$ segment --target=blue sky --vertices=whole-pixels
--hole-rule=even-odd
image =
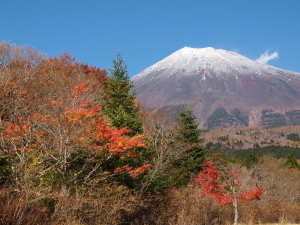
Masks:
[[[1,23],[0,34],[0,41],[10,41],[18,45],[27,45],[36,48],[50,56],[56,56],[63,52],[67,52],[74,56],[79,61],[105,69],[111,67],[111,62],[119,49],[127,63],[129,72],[133,76],[177,50],[185,46],[197,48],[208,47],[220,48],[233,51],[255,60],[267,51],[264,58],[266,63],[288,70],[300,72],[300,0],[294,0],[150,0],[33,0],[1,0],[1,8],[0,19]],[[267,61],[267,57],[275,59]]]

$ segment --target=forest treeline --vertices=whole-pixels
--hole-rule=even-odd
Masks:
[[[215,198],[222,195],[228,204],[237,200],[232,190],[241,191],[244,204],[233,207],[239,211],[239,220],[244,223],[259,222],[300,222],[298,214],[300,207],[300,183],[299,164],[291,154],[287,159],[276,159],[272,157],[255,154],[239,159],[224,156],[214,164],[207,163],[212,151],[204,147],[196,118],[188,106],[180,112],[176,118],[150,112],[136,99],[133,85],[129,77],[126,64],[119,52],[108,71],[80,62],[65,52],[58,57],[49,57],[29,47],[20,47],[8,42],[1,42],[0,48],[0,224],[224,224],[232,222],[235,215],[232,204],[219,205]],[[229,181],[205,192],[212,196],[204,196],[205,183],[203,178],[210,179],[214,176],[205,176],[212,170],[221,174],[225,171],[236,171],[225,176],[233,176],[232,184],[228,177],[216,178]],[[260,194],[255,193],[247,190],[258,190]],[[219,165],[209,168],[205,165]],[[198,178],[203,182],[195,182]]]

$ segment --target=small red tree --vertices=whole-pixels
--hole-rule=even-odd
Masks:
[[[218,153],[211,156],[210,160],[204,161],[203,170],[199,172],[198,176],[194,181],[202,185],[202,196],[211,196],[211,198],[215,200],[222,206],[231,203],[233,204],[235,213],[234,224],[236,225],[238,220],[238,203],[248,203],[254,200],[259,200],[263,192],[263,188],[259,188],[248,191],[243,191],[239,189],[241,185],[239,179],[238,181],[239,174],[235,172],[225,169],[221,170],[216,164],[215,162],[218,157],[222,154]]]

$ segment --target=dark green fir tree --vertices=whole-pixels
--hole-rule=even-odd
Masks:
[[[202,133],[201,129],[198,128],[198,124],[196,123],[196,119],[197,119],[194,115],[192,111],[188,108],[183,110],[179,113],[179,119],[178,117],[179,124],[177,138],[179,141],[189,143],[198,145],[203,142],[203,139],[200,138],[201,133]]]
[[[135,99],[135,91],[132,91],[133,87],[133,84],[129,77],[126,64],[121,55],[119,51],[115,60],[113,60],[113,67],[110,71],[110,75],[107,80],[102,95],[102,102],[103,110],[104,114],[108,117],[112,125],[117,128],[128,127],[132,132],[128,135],[134,135],[143,133],[142,126],[142,121],[138,114],[140,107],[136,104]]]
[[[192,111],[188,108],[187,108],[180,112],[178,119],[178,124],[176,139],[180,144],[180,145],[185,146],[185,150],[182,153],[179,159],[174,161],[173,164],[174,167],[179,169],[181,179],[183,183],[189,181],[191,174],[196,173],[201,169],[202,162],[204,158],[204,149],[202,145],[204,140],[200,137],[202,131],[198,127],[198,123],[196,122],[196,118]]]
[[[126,135],[132,136],[144,133],[143,132],[142,123],[142,119],[139,115],[140,107],[136,102],[135,93],[132,81],[130,80],[126,64],[124,61],[120,52],[118,52],[115,60],[112,61],[113,64],[110,70],[110,75],[107,79],[104,86],[101,97],[101,103],[104,115],[108,118],[112,126],[119,129],[126,127],[132,131]],[[116,156],[111,157],[102,167],[108,171],[113,171],[117,167],[121,167],[128,164],[134,167],[138,167],[148,163],[144,160],[147,149],[135,149],[138,154],[136,158],[126,157],[122,159],[120,157]],[[139,179],[133,179],[128,175],[119,175],[114,178],[115,179],[129,187],[135,187],[139,185]]]

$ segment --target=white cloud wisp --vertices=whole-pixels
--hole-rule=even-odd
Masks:
[[[279,55],[276,51],[271,54],[269,54],[269,50],[267,50],[267,51],[260,55],[261,56],[257,59],[256,60],[256,61],[261,63],[268,64],[269,61],[275,59],[279,57]]]

